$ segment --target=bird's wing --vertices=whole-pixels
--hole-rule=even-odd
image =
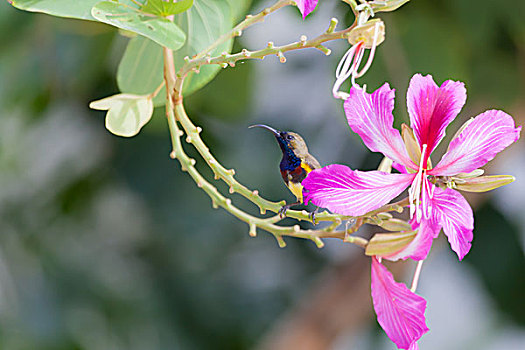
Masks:
[[[305,162],[309,165],[312,170],[321,168],[321,166],[319,162],[318,162],[316,158],[309,154],[308,154],[305,159]]]

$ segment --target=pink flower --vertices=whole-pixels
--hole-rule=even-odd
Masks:
[[[428,331],[425,321],[424,313],[426,308],[426,303],[425,299],[410,291],[404,284],[395,282],[391,273],[374,257],[372,257],[371,280],[371,291],[374,308],[376,312],[378,322],[392,341],[401,349],[417,349],[416,341],[425,333]]]
[[[297,6],[303,16],[303,19],[314,10],[318,2],[318,0],[296,0]]]
[[[433,238],[437,236],[442,228],[452,248],[461,259],[469,252],[473,235],[473,213],[468,203],[460,193],[452,188],[474,191],[485,191],[513,181],[513,177],[479,177],[482,173],[478,168],[484,165],[500,152],[519,138],[521,127],[516,128],[511,116],[499,110],[489,110],[468,121],[456,137],[452,140],[446,153],[435,167],[431,166],[430,155],[444,137],[446,128],[459,113],[466,100],[466,91],[463,83],[448,80],[438,87],[430,75],[424,76],[417,74],[411,80],[407,95],[407,104],[412,129],[405,125],[402,134],[393,127],[394,92],[387,83],[370,95],[357,87],[351,87],[349,96],[343,105],[351,129],[359,135],[370,150],[381,153],[393,161],[400,174],[393,174],[376,171],[363,172],[340,165],[331,165],[311,172],[303,182],[305,200],[343,215],[359,216],[385,205],[409,187],[410,209],[413,229],[419,229],[416,238],[392,259],[404,258],[423,259],[427,256]]]

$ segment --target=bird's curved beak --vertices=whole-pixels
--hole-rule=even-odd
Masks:
[[[269,126],[262,124],[256,124],[258,125],[253,125],[249,126],[249,128],[253,128],[257,127],[266,129],[270,131],[277,137],[281,136],[280,135],[280,131],[277,130]]]

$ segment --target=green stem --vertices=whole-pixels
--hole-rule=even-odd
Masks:
[[[225,68],[229,65],[234,66],[237,61],[249,59],[262,59],[269,55],[277,55],[283,64],[286,60],[283,53],[295,50],[307,48],[315,48],[327,55],[331,53],[330,49],[326,48],[323,43],[334,40],[347,38],[351,31],[357,24],[356,20],[350,27],[340,31],[334,31],[337,20],[332,18],[330,25],[326,32],[311,40],[307,40],[306,36],[301,36],[300,40],[283,46],[274,46],[272,42],[269,42],[266,48],[255,51],[250,51],[245,49],[238,53],[234,54],[223,53],[214,57],[210,56],[212,51],[220,44],[229,39],[241,35],[243,30],[254,24],[263,20],[269,14],[281,8],[296,3],[292,0],[279,0],[273,5],[253,16],[248,15],[245,20],[240,23],[230,31],[220,37],[206,49],[196,55],[192,58],[186,57],[186,63],[178,70],[174,91],[177,100],[182,99],[182,94],[183,82],[188,73],[192,71],[198,72],[201,66],[211,64],[218,64]]]
[[[267,56],[272,55],[277,55],[283,64],[286,60],[284,57],[284,53],[295,50],[310,48],[318,49],[326,55],[331,54],[331,50],[322,45],[329,41],[347,38],[349,33],[355,26],[355,22],[352,26],[340,31],[333,31],[334,27],[333,23],[338,23],[333,18],[329,29],[324,33],[310,40],[303,36],[298,41],[288,44],[280,46],[274,46],[272,42],[269,42],[266,48],[254,51],[250,51],[245,49],[238,53],[232,54],[223,54],[213,57],[196,57],[190,60],[179,70],[178,75],[179,79],[183,79],[191,70],[198,70],[201,66],[211,64],[218,64],[223,67],[234,66],[237,61],[251,59],[263,59]]]
[[[234,169],[227,169],[216,160],[200,136],[201,128],[194,125],[186,113],[182,101],[182,85],[185,77],[191,70],[195,70],[204,64],[225,64],[234,65],[236,61],[251,58],[263,58],[268,55],[275,54],[285,61],[283,52],[310,47],[318,49],[329,55],[329,50],[321,45],[327,41],[346,38],[355,25],[338,32],[334,32],[337,21],[333,18],[327,31],[314,39],[308,40],[303,36],[299,42],[277,47],[269,43],[267,48],[252,52],[244,50],[240,53],[232,55],[225,54],[213,58],[205,56],[222,42],[233,36],[239,36],[243,29],[264,19],[266,15],[282,7],[292,4],[291,0],[282,0],[254,16],[249,16],[231,31],[221,37],[208,48],[187,62],[176,75],[173,58],[173,51],[164,47],[164,80],[167,92],[166,111],[173,149],[170,156],[180,162],[183,171],[188,172],[199,188],[203,189],[211,199],[213,207],[221,207],[242,221],[248,224],[250,236],[256,236],[258,227],[273,234],[281,247],[286,246],[282,236],[302,238],[311,240],[319,247],[323,246],[322,238],[336,238],[366,248],[368,241],[363,238],[349,235],[355,232],[365,223],[377,225],[393,216],[384,213],[391,211],[401,211],[407,200],[385,206],[357,218],[330,213],[326,211],[316,215],[317,221],[328,221],[332,223],[322,229],[302,230],[299,225],[289,226],[276,225],[281,219],[279,215],[266,218],[260,218],[247,213],[233,205],[231,199],[223,195],[199,173],[195,166],[196,161],[188,157],[182,146],[181,137],[186,134],[186,142],[192,144],[214,173],[216,179],[221,179],[229,186],[231,195],[237,192],[258,206],[262,215],[268,210],[277,213],[286,202],[272,202],[261,197],[257,190],[251,190],[234,179]],[[307,211],[288,210],[286,216],[300,220],[311,221]],[[355,220],[355,224],[350,230],[336,231],[344,220]],[[179,122],[183,129],[179,129]]]
[[[331,225],[324,229],[310,230],[304,230],[300,229],[299,225],[289,226],[279,226],[274,224],[282,219],[277,215],[269,218],[258,218],[243,211],[233,205],[231,199],[224,196],[210,183],[201,175],[195,167],[195,160],[188,157],[186,153],[184,152],[180,138],[184,133],[179,129],[173,107],[172,98],[168,98],[166,108],[167,116],[171,137],[173,150],[170,157],[178,160],[181,165],[183,171],[188,172],[199,188],[203,189],[212,200],[213,207],[221,207],[239,219],[245,222],[249,225],[250,235],[255,236],[257,227],[273,234],[282,248],[286,245],[282,237],[287,236],[308,239],[312,241],[319,247],[325,245],[320,238],[335,238],[344,239],[349,232],[341,231],[333,231],[334,226]],[[356,237],[351,243],[365,248],[368,242],[365,238]],[[358,227],[356,227],[353,232],[355,232]]]
[[[194,146],[210,168],[214,173],[216,179],[222,179],[229,187],[230,194],[237,193],[248,199],[259,207],[261,214],[265,214],[267,210],[277,213],[285,203],[284,201],[274,202],[265,199],[260,196],[257,190],[251,190],[240,183],[234,177],[235,173],[233,169],[226,169],[213,155],[200,136],[201,128],[194,125],[187,115],[183,105],[180,103],[174,107],[177,120],[179,121],[185,132],[187,134],[186,141]],[[316,221],[329,221],[339,226],[343,221],[354,219],[354,217],[330,213],[326,211],[316,214]],[[374,217],[381,213],[392,211],[400,211],[402,202],[399,202],[390,204],[366,214],[362,217]],[[288,210],[286,214],[289,217],[305,221],[311,221],[310,215],[307,211],[292,210]]]
[[[292,0],[279,0],[273,5],[264,9],[264,10],[259,13],[255,15],[247,15],[246,18],[231,30],[228,32],[222,35],[214,42],[208,47],[192,58],[195,59],[199,59],[208,55],[221,44],[231,38],[242,35],[242,31],[250,26],[259,22],[262,22],[267,15],[283,7],[288,6],[293,4],[295,2]]]

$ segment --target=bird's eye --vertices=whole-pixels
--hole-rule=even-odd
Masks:
[[[293,138],[293,136],[291,135],[287,135],[286,139],[287,137],[287,140],[292,140]]]

